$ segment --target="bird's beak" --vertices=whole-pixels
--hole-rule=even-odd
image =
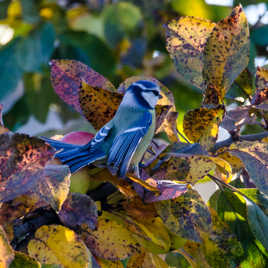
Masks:
[[[159,95],[159,99],[162,99],[163,97],[160,93]]]

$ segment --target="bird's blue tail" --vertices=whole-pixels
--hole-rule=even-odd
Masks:
[[[88,165],[96,161],[105,157],[105,155],[102,151],[98,150],[90,150],[90,143],[89,143],[85,145],[80,145],[70,144],[55,140],[49,139],[45,137],[41,137],[42,141],[43,140],[53,147],[57,152],[55,153],[55,157],[59,159],[62,163],[69,166],[71,173],[73,173],[77,171],[83,167]]]

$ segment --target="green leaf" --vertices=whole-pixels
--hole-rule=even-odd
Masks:
[[[114,48],[125,36],[130,36],[137,28],[142,19],[142,14],[138,7],[130,3],[122,2],[111,5],[107,5],[103,12],[104,22],[104,31],[105,37],[108,43]]]
[[[0,100],[1,100],[16,89],[18,83],[22,75],[22,70],[20,66],[18,64],[16,56],[16,48],[19,41],[18,39],[15,39],[5,46],[0,49],[0,82],[1,86],[0,95]]]
[[[31,268],[40,268],[41,266],[41,264],[39,262],[23,253],[18,251],[16,252],[15,253],[15,258],[11,264],[10,264],[9,268],[20,268],[24,267]]]
[[[255,237],[260,241],[266,249],[268,252],[268,237],[267,233],[268,227],[268,218],[260,208],[254,203],[246,199],[247,209],[248,220],[250,228]]]
[[[7,0],[5,1],[1,1],[0,4],[0,19],[2,19],[6,18],[7,14],[8,7],[11,2],[11,0]]]
[[[265,25],[254,29],[251,34],[251,38],[256,45],[262,46],[266,46],[268,43],[268,25]]]
[[[55,34],[54,29],[52,25],[48,23],[44,23],[38,28],[33,31],[25,38],[21,38],[18,43],[16,49],[16,55],[19,66],[26,72],[36,71],[40,70],[41,64],[47,64],[54,49]]]
[[[236,236],[241,243],[244,250],[244,254],[238,259],[240,266],[238,267],[247,268],[252,267],[257,268],[261,268],[266,267],[267,261],[264,252],[260,247],[258,243],[252,233],[249,224],[247,220],[247,211],[246,204],[244,198],[237,194],[227,191],[221,191],[217,190],[212,196],[209,201],[210,206],[215,209],[221,219],[228,224],[232,231]]]
[[[99,72],[109,78],[113,76],[115,69],[115,58],[111,50],[107,46],[101,39],[94,35],[83,32],[72,32],[70,31],[60,36],[60,40],[62,47],[61,46],[60,57],[63,58],[70,58],[78,60],[83,62],[98,72]]]
[[[41,1],[39,0],[20,0],[21,2],[22,10],[22,14],[24,21],[32,24],[36,23],[40,20],[39,13],[39,5]]]

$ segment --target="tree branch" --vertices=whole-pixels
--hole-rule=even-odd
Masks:
[[[264,131],[266,132],[256,133],[258,134],[243,135],[239,136],[238,139],[238,141],[256,141],[260,140],[266,137],[268,137],[268,131]],[[211,152],[215,153],[219,148],[230,146],[233,142],[237,141],[237,140],[235,140],[231,137],[223,141],[216,143],[212,149]]]

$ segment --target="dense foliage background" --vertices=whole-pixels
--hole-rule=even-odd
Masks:
[[[53,58],[59,59],[63,58],[80,60],[108,78],[117,86],[127,77],[141,74],[154,76],[162,82],[173,91],[177,109],[179,113],[179,126],[181,130],[183,114],[186,110],[197,107],[201,99],[198,89],[183,83],[179,78],[172,63],[165,47],[165,37],[163,25],[170,19],[184,15],[191,15],[216,21],[220,20],[230,13],[231,7],[207,4],[204,0],[185,1],[179,0],[161,0],[155,1],[131,0],[127,1],[93,0],[84,1],[22,0],[5,0],[0,2],[0,65],[1,69],[0,78],[0,102],[4,104],[4,119],[8,127],[13,130],[18,130],[31,118],[32,127],[24,129],[32,134],[38,134],[48,129],[61,128],[71,119],[78,119],[79,123],[72,122],[65,126],[66,131],[79,127],[88,129],[88,125],[83,125],[77,114],[63,104],[52,90],[49,75],[49,60]],[[249,18],[251,34],[251,61],[249,67],[251,73],[255,72],[254,59],[259,57],[264,64],[267,54],[266,46],[268,42],[268,20],[265,16],[266,4],[262,1],[241,1],[246,11],[253,19]],[[243,92],[237,85],[233,85],[232,90],[228,92],[229,97],[243,96]],[[33,118],[42,123],[48,122],[44,129]],[[48,118],[49,112],[53,114]],[[240,1],[234,1],[234,5]],[[55,117],[55,113],[60,115]]]
[[[268,21],[266,2],[242,1],[246,11],[234,1],[235,8],[211,5],[199,0],[186,2],[177,0],[164,1],[42,1],[1,1],[0,49],[0,100],[4,105],[4,122],[0,104],[0,267],[41,267],[45,268],[74,267],[164,268],[171,267],[215,268],[219,267],[266,268],[268,261],[268,218],[267,214],[268,174],[268,70],[266,66]],[[156,127],[154,138],[143,158],[140,168],[140,179],[129,173],[123,180],[113,175],[105,168],[90,165],[73,174],[55,158],[53,148],[35,136],[44,132],[48,135],[72,132],[63,137],[64,142],[86,144],[101,127],[113,117],[127,87],[134,81],[140,80],[142,75],[158,84],[164,97],[156,105]],[[195,187],[205,181],[213,182],[218,188],[206,203]],[[218,141],[218,132],[225,137],[224,141]],[[32,135],[21,134],[24,130]],[[63,136],[53,136],[59,140]]]

